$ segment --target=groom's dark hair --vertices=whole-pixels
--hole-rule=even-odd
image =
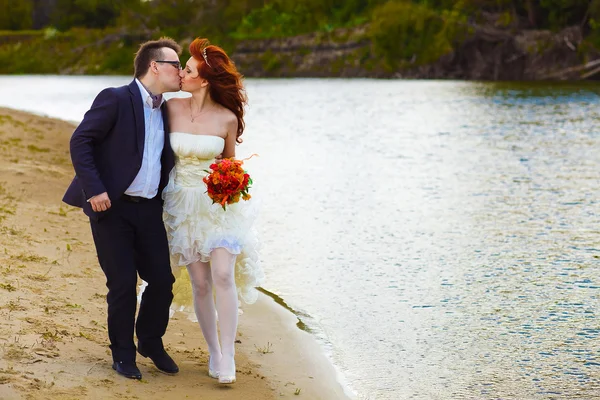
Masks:
[[[179,55],[181,54],[182,50],[181,46],[174,40],[168,37],[162,37],[159,39],[145,42],[141,44],[135,56],[134,63],[134,74],[135,78],[140,78],[146,75],[149,69],[151,61],[162,59],[164,55],[161,49],[166,47],[174,50]]]

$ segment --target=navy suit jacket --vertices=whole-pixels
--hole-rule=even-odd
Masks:
[[[100,219],[107,212],[94,212],[87,199],[107,191],[111,202],[118,200],[132,183],[141,168],[145,142],[145,122],[143,104],[139,89],[134,79],[128,86],[105,89],[97,95],[90,109],[72,135],[70,142],[70,153],[75,172],[75,177],[65,193],[63,200],[67,204],[82,208],[85,214],[94,220]],[[164,146],[161,158],[161,177],[159,187],[159,196],[167,183],[169,174],[174,165],[174,156],[169,139],[169,124],[165,101],[161,107],[164,126]]]

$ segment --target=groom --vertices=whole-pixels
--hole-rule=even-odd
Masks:
[[[133,337],[135,326],[138,343],[137,351],[143,356],[151,359],[159,370],[172,375],[180,370],[163,347],[162,339],[168,324],[174,278],[171,272],[167,238],[162,219],[162,200],[160,195],[168,180],[168,175],[174,164],[174,155],[169,142],[167,112],[162,93],[179,91],[180,87],[180,61],[181,47],[172,39],[162,38],[141,45],[134,59],[135,78],[129,85],[116,88],[107,88],[100,92],[72,136],[70,143],[71,156],[76,175],[63,198],[64,203],[81,208],[90,219],[91,229],[100,265],[107,279],[108,329],[114,369],[127,378],[141,379],[141,373],[136,364],[136,348]],[[143,294],[138,316],[135,322],[137,273],[148,285]]]

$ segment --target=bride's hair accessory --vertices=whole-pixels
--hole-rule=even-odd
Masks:
[[[210,63],[208,61],[206,51],[206,46],[202,51],[202,55],[206,63],[209,67],[211,67]]]

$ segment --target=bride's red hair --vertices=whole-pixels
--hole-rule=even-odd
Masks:
[[[207,38],[197,38],[190,44],[189,49],[190,53],[198,62],[198,66],[199,76],[205,79],[209,82],[209,93],[213,101],[218,103],[230,110],[236,115],[238,121],[237,136],[236,141],[241,144],[242,141],[241,136],[245,127],[244,118],[244,107],[247,103],[247,97],[242,82],[242,76],[237,70],[234,64],[222,48],[218,46],[211,45]]]

